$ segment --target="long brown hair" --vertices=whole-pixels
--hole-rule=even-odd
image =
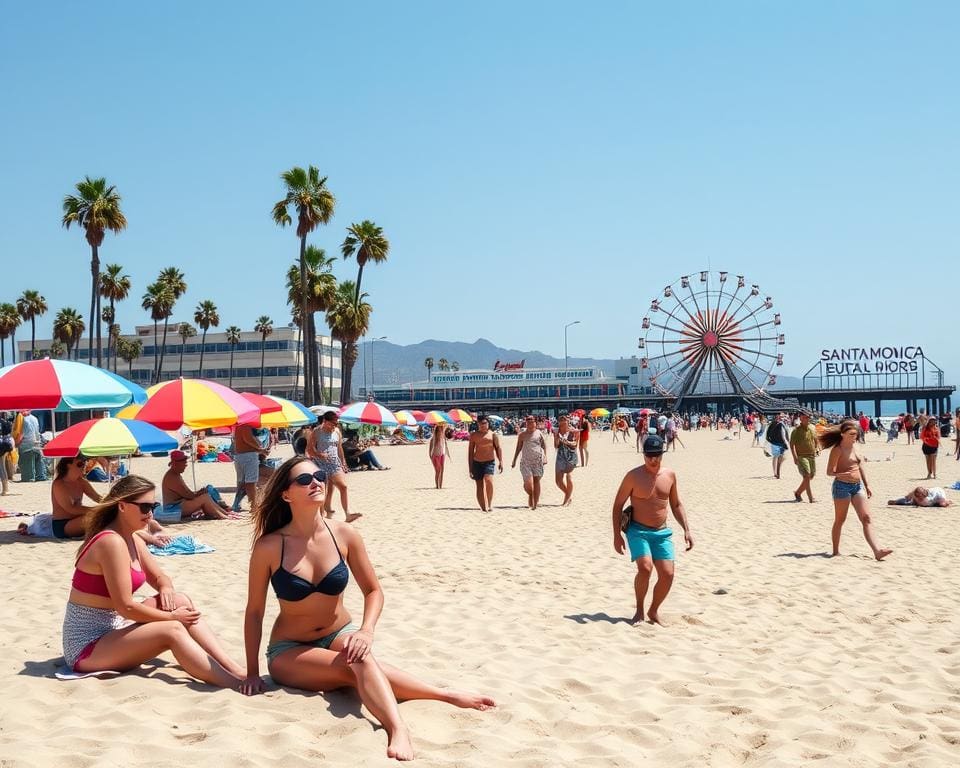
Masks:
[[[79,453],[76,457],[64,457],[59,459],[56,465],[54,479],[61,479],[67,475],[70,465],[77,461],[84,460],[86,459]]]
[[[85,515],[85,541],[88,541],[115,521],[121,501],[129,501],[150,491],[154,491],[156,487],[154,483],[141,476],[135,475],[128,475],[117,482],[109,491],[101,503],[91,508]]]
[[[822,449],[828,449],[838,445],[841,441],[842,433],[849,429],[853,429],[859,433],[859,425],[857,421],[853,419],[845,419],[838,425],[832,426],[825,428],[818,438],[819,443]]]
[[[252,515],[254,527],[254,541],[287,525],[292,519],[292,512],[289,504],[282,496],[291,483],[291,475],[293,467],[303,462],[316,466],[311,460],[302,456],[295,456],[287,460],[276,469],[264,488],[263,493],[258,496],[257,503],[252,511]]]

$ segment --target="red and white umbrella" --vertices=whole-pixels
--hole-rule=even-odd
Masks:
[[[399,421],[393,413],[383,406],[373,401],[357,402],[346,406],[340,410],[339,415],[340,420],[349,423],[359,423],[395,427],[399,425]]]

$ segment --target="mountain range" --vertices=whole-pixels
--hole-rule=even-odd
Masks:
[[[497,361],[509,363],[524,360],[526,368],[562,368],[565,360],[537,351],[525,351],[500,347],[481,337],[472,343],[429,339],[412,345],[399,345],[384,341],[367,341],[361,344],[360,355],[353,373],[353,381],[356,389],[363,387],[365,378],[368,385],[400,384],[427,380],[427,371],[423,363],[429,356],[434,359],[433,373],[439,373],[438,361],[443,357],[450,363],[458,363],[461,370],[474,369],[491,370]],[[571,356],[568,361],[569,367],[591,366],[600,368],[607,377],[615,377],[615,359],[575,357]],[[800,378],[778,375],[778,385],[784,387],[800,386]]]

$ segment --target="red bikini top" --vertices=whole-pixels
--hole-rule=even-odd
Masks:
[[[100,574],[92,574],[75,568],[72,583],[72,587],[85,594],[111,598],[104,576]],[[131,564],[130,570],[131,584],[131,592],[135,592],[146,582],[146,576],[143,571],[135,569]],[[119,535],[114,531],[107,530],[99,533],[90,540],[83,548],[77,558],[77,563],[87,551],[92,544],[105,535],[112,533]]]

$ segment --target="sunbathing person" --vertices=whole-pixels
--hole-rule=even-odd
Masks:
[[[409,731],[399,712],[397,699],[429,699],[481,710],[494,706],[492,698],[438,688],[376,660],[371,652],[375,628],[383,606],[383,594],[360,535],[354,526],[324,519],[325,476],[312,461],[294,456],[278,468],[254,511],[255,541],[249,567],[248,595],[244,624],[247,672],[240,690],[248,696],[263,691],[259,658],[268,585],[272,585],[279,602],[279,614],[273,626],[266,654],[269,673],[281,685],[321,692],[348,686],[357,688],[361,700],[384,727],[388,736],[388,757],[405,760],[414,758]],[[364,596],[362,624],[354,624],[342,598],[352,572]]]
[[[360,442],[358,432],[345,433],[347,434],[343,443],[343,452],[349,469],[354,470],[364,469],[381,470],[390,469],[381,464],[371,449],[363,447]]]
[[[204,518],[211,519],[236,519],[240,516],[231,512],[228,504],[223,500],[215,487],[209,484],[203,490],[191,491],[182,477],[189,463],[186,453],[180,450],[175,450],[170,453],[169,469],[163,476],[161,488],[163,501],[162,513],[164,521],[172,521]]]
[[[199,680],[222,687],[237,688],[244,670],[226,654],[189,597],[175,591],[172,583],[137,534],[152,520],[152,512],[157,508],[154,483],[132,474],[114,485],[101,504],[89,510],[87,517],[87,539],[77,556],[70,595],[63,623],[63,652],[67,667],[76,672],[131,669],[169,649],[186,672]],[[146,582],[158,593],[140,602],[133,595]]]
[[[945,507],[953,505],[953,501],[947,498],[944,490],[938,487],[928,488],[918,486],[902,498],[888,500],[887,505],[904,506],[935,507]]]

